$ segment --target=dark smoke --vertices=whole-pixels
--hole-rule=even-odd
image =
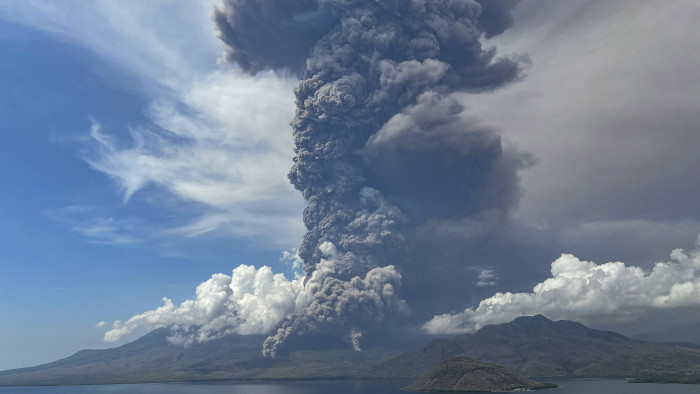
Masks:
[[[502,33],[513,25],[514,20],[510,11],[513,10],[520,0],[479,0],[482,10],[478,20],[477,27],[484,32],[486,37],[490,38]]]
[[[495,49],[483,49],[479,39],[499,34],[512,24],[510,12],[516,1],[426,0],[229,0],[214,15],[222,39],[227,45],[227,58],[251,74],[266,69],[289,70],[302,78],[296,90],[297,113],[292,123],[297,153],[288,177],[308,201],[303,220],[308,230],[299,250],[304,262],[307,289],[313,296],[309,309],[285,322],[276,334],[266,340],[263,353],[273,355],[288,336],[318,330],[326,324],[357,328],[408,309],[398,293],[402,278],[398,271],[407,264],[405,235],[409,228],[430,219],[472,215],[488,209],[506,209],[517,201],[517,169],[523,164],[520,157],[504,151],[500,139],[494,131],[463,115],[464,108],[449,96],[456,91],[478,92],[495,89],[518,78],[521,72],[517,59],[497,58]]]
[[[227,44],[226,59],[238,64],[247,72],[254,73],[267,69],[281,70],[286,69],[298,74],[302,73],[304,64],[314,43],[332,28],[336,21],[329,13],[322,10],[316,0],[274,0],[264,1],[230,0],[225,2],[223,10],[215,10],[214,19],[220,33],[219,37]]]

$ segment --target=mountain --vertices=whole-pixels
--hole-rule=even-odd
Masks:
[[[517,318],[509,323],[486,326],[474,334],[461,335],[453,339],[436,339],[423,348],[407,352],[384,361],[370,369],[366,370],[367,374],[376,377],[400,377],[413,378],[418,377],[443,360],[454,355],[465,355],[478,360],[499,364],[529,377],[626,377],[661,374],[667,371],[681,371],[693,374],[700,374],[700,349],[679,344],[667,344],[651,343],[634,340],[614,332],[591,329],[581,324],[570,321],[552,321],[541,315]]]
[[[261,350],[265,336],[249,336],[231,335],[204,343],[195,343],[188,347],[173,344],[167,339],[170,334],[168,329],[163,328],[151,332],[135,341],[113,349],[95,350],[82,350],[69,357],[50,363],[28,368],[17,369],[0,372],[0,385],[36,385],[97,384],[238,379],[331,378],[348,376],[361,367],[375,363],[409,348],[376,347],[360,352],[355,352],[350,345],[330,337],[316,336],[312,342],[304,337],[295,338],[286,346],[287,350],[273,359],[262,357]]]
[[[261,355],[262,336],[231,335],[207,342],[184,347],[168,342],[169,329],[158,329],[128,344],[113,349],[84,350],[64,359],[38,366],[0,372],[0,385],[93,384],[242,379],[351,378],[417,378],[450,356],[465,355],[481,361],[495,363],[530,377],[642,377],[653,380],[658,376],[673,380],[675,375],[700,376],[700,347],[691,347],[687,344],[663,344],[638,341],[613,332],[595,330],[571,321],[550,321],[542,315],[517,318],[509,323],[486,326],[474,334],[462,335],[452,339],[436,339],[423,348],[405,351],[423,342],[420,338],[390,338],[367,335],[362,353],[353,351],[350,344],[337,339],[338,335],[292,336],[274,360]]]
[[[540,383],[495,364],[481,362],[465,356],[452,356],[431,370],[407,387],[407,389],[417,391],[434,391],[445,392],[452,391],[503,392],[533,390],[558,387],[556,385]]]

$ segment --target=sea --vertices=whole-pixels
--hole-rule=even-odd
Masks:
[[[103,393],[146,394],[341,394],[365,393],[370,394],[393,394],[398,393],[407,394],[412,392],[404,389],[412,380],[312,380],[308,381],[277,381],[209,383],[167,383],[65,386],[44,386],[0,387],[0,394],[82,394]],[[662,384],[641,383],[633,384],[621,379],[542,379],[545,381],[558,384],[558,388],[540,391],[536,393],[569,394],[651,394],[700,393],[700,385]]]

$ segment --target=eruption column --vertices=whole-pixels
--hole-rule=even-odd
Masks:
[[[457,90],[480,91],[496,88],[518,77],[518,62],[507,58],[495,59],[495,49],[483,50],[480,41],[483,32],[489,37],[503,31],[513,23],[509,13],[516,1],[426,0],[229,0],[214,15],[222,39],[227,45],[227,58],[251,74],[266,69],[284,69],[298,74],[301,80],[295,91],[297,109],[293,124],[296,156],[288,177],[308,201],[303,220],[308,230],[299,249],[306,275],[305,288],[311,298],[309,307],[287,320],[264,344],[264,354],[273,355],[289,335],[314,331],[327,326],[346,327],[365,326],[395,313],[407,312],[407,305],[399,295],[401,256],[405,243],[404,229],[417,211],[422,197],[412,201],[412,191],[393,176],[398,169],[391,167],[444,149],[448,157],[486,151],[469,157],[485,168],[497,167],[502,154],[500,140],[486,130],[466,130],[458,118],[463,109],[449,94]],[[406,213],[390,200],[402,201]],[[384,196],[383,185],[393,194]],[[463,188],[468,189],[474,182],[468,181]],[[428,172],[428,178],[442,175]]]

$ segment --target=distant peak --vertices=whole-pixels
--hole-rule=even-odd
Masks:
[[[543,315],[541,314],[536,314],[538,315],[530,316],[522,316],[518,317],[511,321],[512,324],[519,324],[535,322],[543,322],[552,323],[552,321],[548,319]]]

